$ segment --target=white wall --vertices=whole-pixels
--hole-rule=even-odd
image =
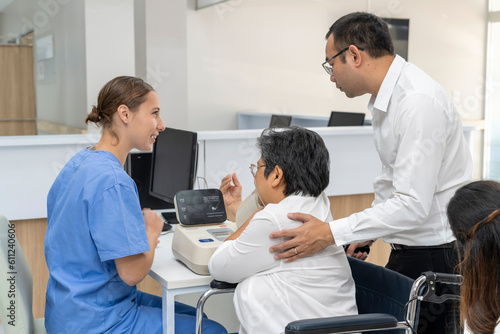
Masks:
[[[321,66],[324,60],[325,34],[332,23],[341,16],[353,11],[370,11],[384,17],[410,18],[409,60],[426,71],[446,88],[452,96],[465,119],[478,119],[483,117],[483,106],[487,0],[467,0],[461,1],[445,0],[437,1],[393,0],[352,1],[338,0],[232,0],[211,7],[196,11],[189,0],[187,11],[187,73],[188,95],[187,102],[188,128],[192,130],[208,130],[236,128],[236,111],[249,111],[300,114],[329,115],[331,110],[366,111],[368,96],[350,100],[336,90]],[[166,110],[166,125],[177,125],[167,117],[171,111]]]
[[[97,101],[97,97],[100,90],[111,78],[122,75],[135,76],[135,55],[134,8],[134,0],[85,0],[85,39],[86,51],[85,55],[86,65],[86,82],[87,88],[86,109],[88,114]],[[89,124],[89,132],[101,132],[94,124]]]
[[[187,70],[188,66],[187,51],[187,0],[171,0],[167,1],[145,0],[146,57],[147,61],[146,67],[147,80],[155,89],[160,96],[161,116],[168,126],[185,129],[189,129],[188,118],[188,83]]]

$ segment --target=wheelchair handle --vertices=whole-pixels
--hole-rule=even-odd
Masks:
[[[426,277],[426,279],[430,284],[434,284],[430,282],[437,282],[441,283],[457,285],[461,285],[462,284],[464,280],[463,276],[454,274],[442,273],[436,273],[429,271],[421,273]]]
[[[460,296],[451,294],[444,294],[439,296],[435,295],[427,296],[429,297],[422,299],[425,301],[431,302],[434,303],[442,303],[448,300],[460,300]]]
[[[436,295],[436,283],[441,283],[455,285],[461,285],[463,282],[463,276],[459,275],[442,273],[436,273],[429,271],[423,272],[421,278],[425,277],[425,282],[427,283],[427,287],[425,291],[422,295],[417,298],[421,301],[426,301],[434,303],[442,303],[447,300],[458,300],[460,299],[459,295],[450,294]]]

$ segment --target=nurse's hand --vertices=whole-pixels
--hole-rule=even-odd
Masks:
[[[156,212],[149,209],[143,209],[143,216],[145,223],[147,237],[149,245],[149,251],[116,259],[114,259],[118,274],[123,281],[130,286],[134,286],[143,280],[149,272],[153,261],[158,238],[162,230],[164,224],[162,219]]]
[[[149,209],[143,209],[143,214],[146,228],[146,232],[148,236],[148,240],[150,237],[155,239],[155,243],[156,245],[156,240],[162,231],[162,229],[164,225],[164,223],[162,219],[156,212]]]
[[[285,230],[272,233],[269,237],[272,239],[282,238],[291,239],[271,247],[269,252],[280,252],[273,257],[277,260],[282,260],[288,262],[312,255],[335,243],[329,224],[322,221],[310,215],[299,213],[289,213],[287,217],[293,220],[303,221],[303,225],[294,229]]]

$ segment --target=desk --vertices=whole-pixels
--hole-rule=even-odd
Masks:
[[[209,289],[209,285],[212,279],[212,276],[204,276],[196,274],[189,269],[174,257],[171,249],[173,234],[172,232],[160,236],[160,242],[156,248],[155,255],[149,275],[162,285],[162,323],[163,333],[172,334],[175,332],[175,323],[174,325],[175,313],[174,306],[175,296],[179,295],[199,292],[203,292]]]

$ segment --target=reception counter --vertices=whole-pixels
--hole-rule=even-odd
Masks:
[[[46,218],[46,197],[52,183],[66,162],[77,152],[96,143],[99,139],[99,135],[56,135],[52,136],[26,136],[0,137],[0,183],[2,190],[0,194],[1,211],[11,220],[20,220],[42,218]],[[323,138],[329,150],[331,159],[330,184],[326,191],[328,196],[346,195],[372,193],[372,181],[380,170],[380,163],[373,144],[371,127],[343,127],[341,128],[314,128]],[[221,178],[228,173],[237,172],[243,187],[244,195],[250,193],[254,186],[248,167],[259,159],[259,153],[255,145],[261,130],[232,130],[228,131],[198,131],[199,147],[198,170],[198,187],[203,188],[205,180],[208,186],[218,188]]]

